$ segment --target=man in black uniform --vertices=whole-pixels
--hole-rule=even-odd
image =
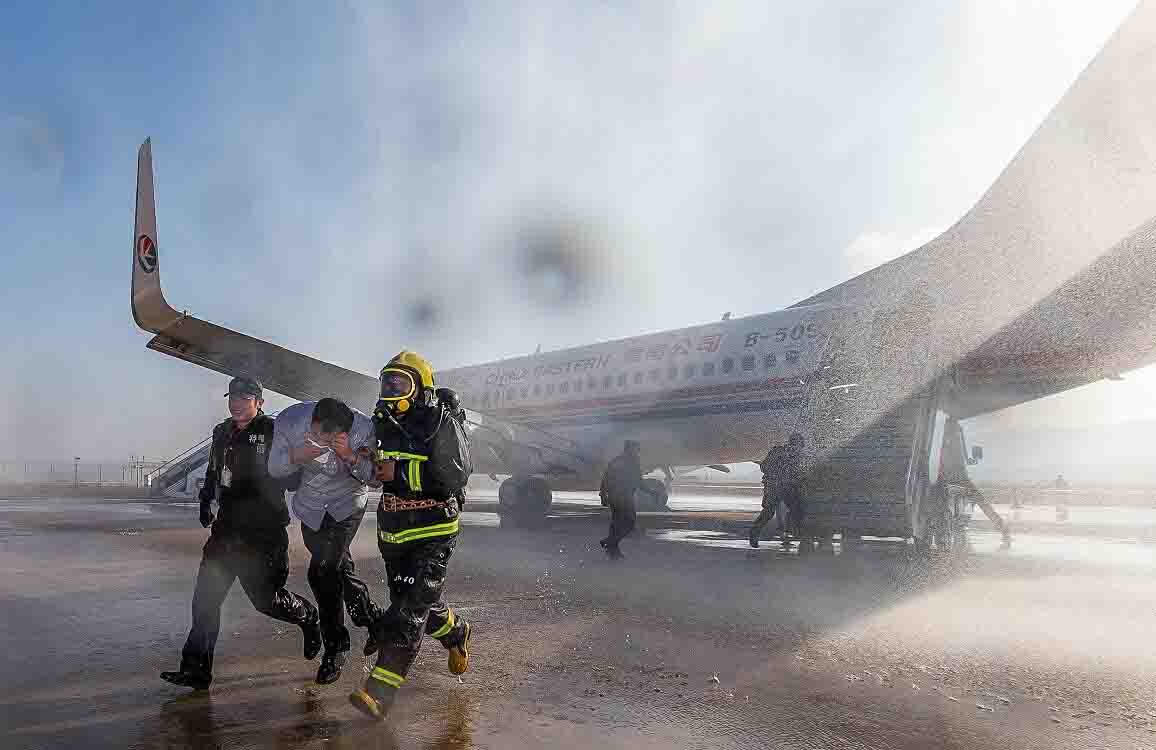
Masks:
[[[804,486],[804,438],[799,433],[793,433],[788,440],[783,471],[783,501],[788,511],[787,524],[784,528],[784,545],[788,544],[788,532],[802,541],[806,509]]]
[[[770,448],[767,455],[759,465],[762,471],[763,494],[762,499],[762,510],[753,523],[749,533],[749,543],[751,547],[758,548],[760,537],[765,527],[775,515],[779,504],[783,500],[784,480],[784,474],[787,458],[786,447],[782,445],[775,445]]]
[[[431,365],[414,352],[402,351],[382,369],[380,401],[375,411],[377,479],[382,482],[382,497],[377,510],[379,549],[385,563],[391,600],[389,608],[371,628],[378,650],[376,665],[363,687],[349,695],[352,705],[377,720],[384,720],[418,653],[424,632],[440,641],[448,651],[449,672],[460,675],[468,668],[471,626],[441,601],[449,562],[458,540],[460,508],[456,495],[464,487],[472,470],[468,440],[460,422],[437,398]]]
[[[600,541],[600,545],[604,548],[611,559],[620,559],[622,555],[618,544],[635,528],[636,518],[635,492],[642,487],[642,473],[640,461],[640,442],[628,439],[624,444],[624,452],[612,460],[606,470],[601,484],[600,495],[603,504],[611,508],[611,521],[608,536]]]
[[[322,646],[318,612],[310,602],[284,588],[289,571],[287,526],[290,520],[284,498],[287,482],[271,479],[266,468],[275,422],[262,412],[262,387],[252,378],[237,377],[230,382],[228,397],[231,417],[214,428],[204,486],[200,493],[200,523],[212,530],[204,548],[192,604],[192,626],[183,649],[179,671],[161,672],[161,678],[173,684],[207,690],[212,680],[213,653],[220,626],[220,608],[235,579],[239,579],[246,594],[257,610],[278,620],[300,626],[304,637],[304,657],[312,661]],[[214,517],[211,503],[217,498],[219,517]]]

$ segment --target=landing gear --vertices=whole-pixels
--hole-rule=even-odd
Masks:
[[[665,483],[657,479],[643,479],[641,488],[635,492],[636,510],[643,512],[659,512],[668,511],[669,489]]]
[[[499,487],[499,505],[498,510],[502,523],[525,527],[540,524],[545,518],[552,503],[552,492],[548,483],[543,479],[536,477],[515,477],[504,480]]]

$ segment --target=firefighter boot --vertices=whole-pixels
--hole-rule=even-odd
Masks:
[[[471,634],[471,626],[468,622],[464,622],[464,632],[459,643],[456,643],[448,647],[448,668],[451,674],[458,675],[464,674],[468,670],[469,660],[469,645]]]
[[[353,691],[349,697],[350,704],[363,713],[377,721],[384,721],[396,698],[398,690],[405,680],[403,676],[379,666],[373,669],[363,688]]]

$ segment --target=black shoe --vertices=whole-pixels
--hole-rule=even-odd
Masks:
[[[316,677],[316,683],[321,685],[330,684],[337,681],[340,677],[342,673],[342,669],[346,662],[347,651],[327,651],[322,658]]]
[[[752,528],[749,533],[749,545],[753,548],[759,548],[759,538],[761,534],[761,529],[756,529]]]
[[[372,628],[368,630],[368,636],[363,648],[363,654],[368,657],[379,651],[379,645],[375,636]]]
[[[319,622],[315,622],[309,623],[305,623],[300,626],[303,633],[303,655],[306,660],[313,660],[320,652],[323,644],[322,635]]]
[[[211,676],[208,676],[186,671],[166,671],[159,674],[161,679],[172,684],[179,686],[192,688],[196,690],[207,690],[211,682]]]
[[[614,545],[615,546],[607,546],[606,551],[608,558],[612,560],[619,560],[624,557],[618,546]]]

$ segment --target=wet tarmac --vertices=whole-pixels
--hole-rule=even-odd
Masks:
[[[160,682],[157,672],[175,667],[188,624],[190,595],[204,532],[189,505],[80,499],[0,500],[0,637],[0,748],[478,748],[581,747],[618,748],[1156,748],[1155,547],[1146,541],[1153,514],[1115,515],[1108,509],[1088,509],[1094,536],[1040,517],[1018,537],[1010,553],[998,551],[999,538],[979,522],[972,539],[975,552],[963,568],[911,565],[906,548],[877,540],[845,555],[839,547],[802,556],[773,540],[752,551],[740,534],[746,499],[687,497],[697,514],[642,515],[640,532],[623,544],[627,559],[611,564],[596,547],[607,520],[596,502],[566,496],[542,529],[504,530],[484,498],[467,513],[464,537],[451,566],[449,598],[476,626],[471,670],[461,682],[447,673],[441,647],[426,644],[389,724],[370,724],[349,707],[344,696],[365,677],[358,660],[334,686],[313,685],[316,663],[300,659],[300,632],[255,613],[237,587],[226,602],[213,691],[195,695]],[[385,597],[369,519],[353,547],[359,571]],[[303,571],[307,555],[294,526],[290,588],[310,596]]]

